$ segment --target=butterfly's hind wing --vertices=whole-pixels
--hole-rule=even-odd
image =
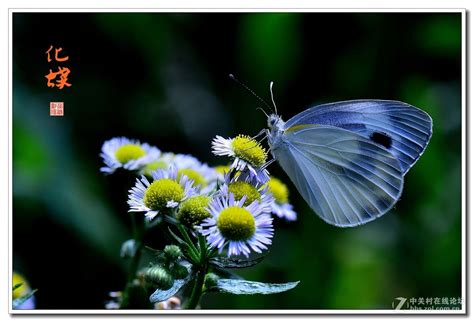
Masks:
[[[355,132],[372,141],[384,147],[398,159],[404,174],[415,164],[424,151],[432,135],[432,119],[427,113],[413,106],[399,101],[381,100],[355,100],[319,105],[308,109],[296,115],[285,123],[285,130],[310,124],[331,125]]]
[[[292,131],[286,131],[283,135],[282,141],[272,149],[274,155],[306,201],[317,214],[325,221],[335,226],[348,227],[364,224],[381,216],[391,209],[400,197],[403,185],[403,172],[397,159],[383,147],[356,133],[332,126],[317,126],[311,125]]]

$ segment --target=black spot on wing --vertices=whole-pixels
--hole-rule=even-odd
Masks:
[[[388,149],[392,146],[392,138],[388,135],[386,133],[378,132],[373,132],[370,136],[370,138],[372,141],[381,145]]]

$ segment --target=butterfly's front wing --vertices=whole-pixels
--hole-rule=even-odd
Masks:
[[[383,146],[391,152],[399,161],[404,174],[411,168],[423,153],[432,135],[432,119],[428,114],[417,108],[403,102],[384,100],[354,100],[320,105],[308,109],[296,115],[285,123],[285,129],[289,130],[310,124],[328,125],[338,127],[355,132],[374,142]]]
[[[344,227],[349,227],[364,224],[381,216],[391,209],[400,197],[403,185],[403,174],[398,160],[382,147],[356,133],[335,127],[329,126],[307,126],[295,131],[286,132],[277,146],[272,147],[273,153],[300,193],[315,212],[325,221],[333,225]]]

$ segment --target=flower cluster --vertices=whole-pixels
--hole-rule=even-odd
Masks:
[[[142,212],[148,222],[164,219],[171,223],[176,222],[205,237],[208,245],[219,253],[225,252],[228,256],[243,255],[247,257],[253,252],[260,253],[270,246],[274,231],[272,214],[289,221],[296,220],[296,215],[288,199],[288,189],[282,181],[271,176],[266,168],[268,155],[266,150],[254,139],[243,135],[228,139],[218,136],[212,141],[212,150],[215,155],[231,157],[228,165],[210,166],[189,155],[164,152],[148,144],[122,137],[109,140],[104,143],[101,155],[105,165],[100,171],[110,175],[120,168],[135,172],[138,176],[134,185],[129,191],[128,203],[130,212]]]

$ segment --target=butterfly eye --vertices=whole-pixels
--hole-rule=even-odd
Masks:
[[[271,128],[274,127],[275,123],[275,119],[271,117],[269,117],[267,121],[267,125]]]

